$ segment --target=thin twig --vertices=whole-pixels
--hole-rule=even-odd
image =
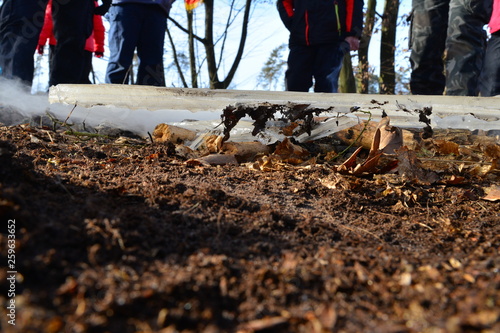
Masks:
[[[67,126],[67,122],[71,116],[73,112],[77,106],[76,102],[75,104],[65,120],[62,125],[63,126]]]

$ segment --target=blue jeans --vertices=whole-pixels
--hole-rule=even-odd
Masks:
[[[165,86],[165,82],[163,62],[163,57],[166,23],[167,18],[163,10],[157,5],[151,4],[127,3],[119,5],[113,5],[109,11],[110,28],[108,36],[110,52],[110,56],[107,68],[106,77],[106,83],[123,84],[127,83],[130,79],[131,67],[135,50],[137,49],[137,54],[139,61],[136,84],[142,85]]]
[[[44,22],[45,8],[48,0],[4,0],[0,10],[0,65],[1,73],[0,75],[8,79],[19,79],[30,87],[33,79],[34,65],[34,53],[37,45],[40,32]]]
[[[343,41],[338,43],[315,45],[311,46],[301,45],[291,45],[288,60],[288,68],[285,75],[286,87],[286,91],[295,91],[308,92],[312,86],[314,77],[314,91],[319,92],[336,93],[338,90],[338,81],[344,55],[347,51],[349,47],[347,43]]]

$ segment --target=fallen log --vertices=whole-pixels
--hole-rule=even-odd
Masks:
[[[183,143],[186,141],[193,141],[196,137],[197,133],[194,131],[176,126],[166,124],[162,123],[157,125],[154,130],[152,135],[154,142],[171,142],[175,144]]]

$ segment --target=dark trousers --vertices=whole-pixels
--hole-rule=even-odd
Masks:
[[[347,43],[343,42],[341,43],[335,43],[310,46],[302,45],[291,45],[288,60],[288,68],[285,75],[286,85],[286,91],[293,91],[308,92],[313,85],[314,78],[314,91],[319,92],[336,93],[338,90],[338,81],[344,54],[346,50]]]
[[[491,1],[479,0],[413,0],[412,22],[410,32],[410,46],[411,50],[410,61],[412,69],[410,85],[412,94],[442,95],[443,91],[447,95],[463,95],[474,96],[478,94],[478,79],[481,71],[486,43],[486,34],[483,27],[488,21],[491,14]]]
[[[163,55],[166,24],[166,19],[165,12],[157,5],[129,3],[121,5],[113,5],[109,11],[110,29],[108,35],[110,54],[106,75],[106,83],[124,84],[129,82],[134,53],[136,49],[139,62],[136,84],[142,85],[165,86],[163,59]]]
[[[92,83],[90,79],[90,74],[92,71],[92,66],[93,52],[92,52],[85,50],[84,53],[84,63],[83,72],[79,83],[84,84],[90,84]]]
[[[19,79],[24,83],[31,86],[33,80],[34,64],[34,55],[38,41],[39,35],[44,22],[44,17],[46,5],[48,0],[4,0],[0,10],[0,75],[9,79]]]
[[[500,31],[493,34],[488,42],[488,44],[485,56],[483,70],[480,79],[480,90],[481,96],[493,96],[500,95]]]
[[[49,82],[49,86],[65,83],[80,83],[81,79],[84,74],[85,66],[85,45],[87,38],[91,35],[93,27],[93,13],[95,5],[93,0],[53,0],[52,8],[54,27],[54,34],[57,41],[53,54]]]
[[[91,82],[89,77],[92,70],[92,64],[93,52],[92,52],[85,50],[84,53],[84,65],[82,75],[81,77],[77,83],[84,84],[90,84],[93,82]],[[53,71],[52,70],[52,65],[54,62],[53,56],[54,56],[55,45],[50,45],[49,50],[49,72]]]

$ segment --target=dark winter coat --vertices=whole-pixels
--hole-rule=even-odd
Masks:
[[[363,25],[363,0],[278,0],[277,3],[279,14],[285,26],[290,32],[290,44],[315,45],[335,42],[344,39],[348,36],[353,36],[360,37]]]
[[[168,16],[172,3],[176,0],[112,0],[112,4],[115,5],[123,4],[127,3],[131,3],[152,4],[158,4],[165,12],[167,16]]]

